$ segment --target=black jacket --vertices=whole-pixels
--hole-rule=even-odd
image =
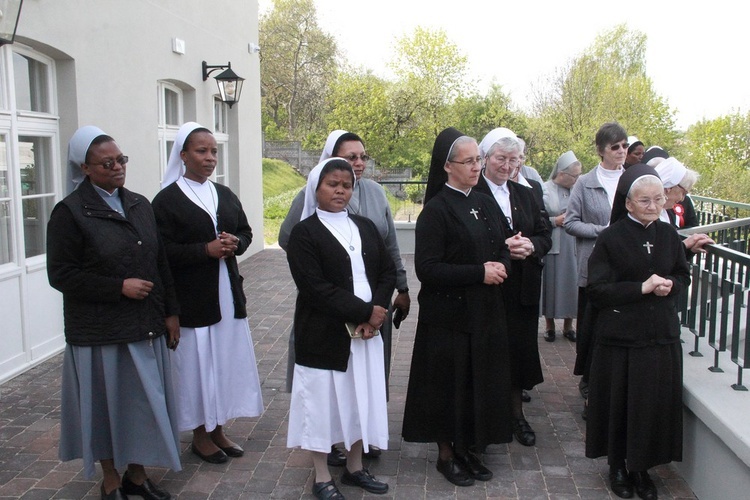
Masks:
[[[503,221],[506,231],[510,235],[514,235],[520,232],[534,244],[535,253],[522,260],[512,260],[508,279],[504,284],[504,291],[520,295],[520,300],[523,305],[534,305],[539,303],[540,297],[543,266],[542,260],[552,246],[551,235],[551,228],[542,206],[540,207],[532,189],[511,181],[507,181],[512,211],[513,228],[512,230],[503,216]],[[474,189],[479,192],[486,194],[495,200],[483,174]]]
[[[182,191],[176,182],[157,193],[153,201],[154,210],[158,226],[165,245],[170,266],[174,277],[176,290],[181,309],[180,325],[186,327],[202,327],[218,323],[221,319],[219,300],[219,260],[208,256],[206,252],[206,245],[217,237],[213,221],[206,211],[191,201]],[[235,235],[239,240],[236,255],[242,255],[252,242],[252,232],[238,197],[226,186],[215,184],[218,198],[217,204],[218,230]],[[234,256],[225,259],[229,275],[235,309],[234,318],[247,318],[245,296],[242,285],[243,279],[239,272],[237,260]]]
[[[366,273],[372,292],[372,302],[365,302],[354,294],[352,269],[349,255],[318,218],[317,213],[295,225],[290,236],[287,253],[290,270],[298,290],[294,321],[296,364],[321,369],[347,371],[351,340],[345,327],[345,322],[363,323],[370,319],[374,304],[387,308],[395,286],[396,278],[395,266],[374,223],[368,219],[355,215],[349,216],[359,230],[362,243],[362,254]]]
[[[87,179],[53,209],[47,228],[47,271],[50,284],[63,293],[66,342],[73,345],[87,346],[125,343],[155,338],[166,333],[164,317],[178,314],[179,310],[163,246],[160,240],[151,206],[146,198],[120,187],[120,196],[127,219],[121,216],[108,206]],[[145,300],[130,299],[121,294],[125,278],[138,278],[154,282],[154,288]]]

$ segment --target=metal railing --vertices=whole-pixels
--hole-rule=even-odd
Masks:
[[[701,357],[702,340],[713,352],[713,363],[708,369],[712,372],[723,372],[720,354],[729,351],[731,361],[737,366],[737,381],[731,388],[740,391],[748,391],[743,384],[743,370],[750,367],[750,344],[747,337],[750,326],[750,317],[747,313],[747,306],[750,301],[750,257],[748,253],[748,235],[750,231],[750,217],[696,227],[678,231],[683,237],[695,233],[706,233],[716,241],[716,245],[706,245],[706,254],[696,254],[690,263],[691,267],[692,283],[684,292],[680,302],[680,318],[682,325],[694,333],[694,345],[690,356]]]

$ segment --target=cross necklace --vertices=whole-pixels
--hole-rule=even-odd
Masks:
[[[349,230],[349,236],[348,238],[335,227],[334,225],[327,221],[322,221],[329,227],[337,232],[343,239],[347,240],[349,250],[354,252],[355,248],[352,243],[353,235],[353,228],[352,230],[350,219],[347,217],[346,219]]]

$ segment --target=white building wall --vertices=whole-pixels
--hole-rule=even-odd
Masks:
[[[229,140],[228,185],[240,198],[256,237],[247,255],[263,249],[261,138],[259,57],[248,49],[248,44],[258,42],[258,1],[216,0],[212,1],[186,0],[25,0],[16,36],[16,47],[26,47],[53,60],[56,77],[53,83],[59,119],[59,132],[53,148],[57,155],[56,202],[64,197],[69,176],[66,171],[67,141],[78,127],[89,124],[97,125],[116,139],[124,154],[129,155],[126,187],[152,198],[158,192],[161,174],[158,140],[158,81],[175,83],[183,92],[183,121],[196,121],[213,130],[213,96],[218,93],[214,75],[202,81],[201,61],[214,65],[231,63],[233,70],[245,79],[240,101],[228,112]],[[27,263],[22,251],[13,264],[0,265],[0,316],[4,325],[0,328],[0,382],[59,351],[64,346],[61,295],[48,286],[43,256]],[[185,54],[172,52],[173,38],[184,40]],[[8,61],[13,47],[4,46],[0,50]]]

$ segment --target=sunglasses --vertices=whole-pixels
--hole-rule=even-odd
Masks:
[[[611,151],[617,151],[621,148],[626,150],[630,147],[629,143],[625,142],[626,143],[611,144],[613,145],[608,146]]]

